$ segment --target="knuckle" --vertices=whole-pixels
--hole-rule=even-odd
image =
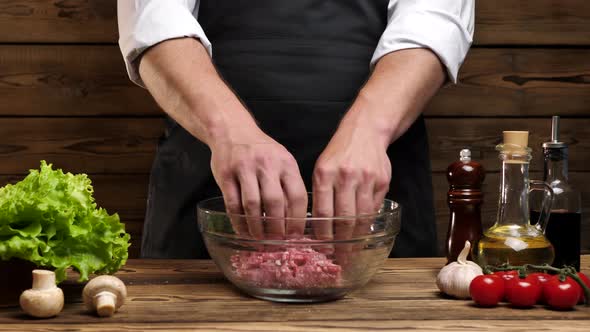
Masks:
[[[232,179],[233,179],[234,173],[232,169],[228,167],[227,167],[219,171],[222,183],[222,186],[226,187],[227,186],[230,184]]]
[[[234,199],[227,199],[225,203],[226,206],[229,211],[232,212],[239,211],[241,207],[241,205],[239,201]]]
[[[326,208],[324,208],[320,207],[315,210],[315,214],[319,217],[326,217],[331,216],[331,212],[330,209]]]
[[[378,191],[383,191],[388,189],[390,181],[390,179],[386,177],[379,177],[381,178],[377,178],[375,182],[375,186]]]
[[[301,193],[298,193],[294,194],[290,197],[289,198],[289,202],[293,205],[297,205],[297,206],[306,204],[308,199],[306,191]]]
[[[270,207],[276,207],[281,206],[284,204],[284,200],[282,196],[283,195],[269,195],[264,198],[264,200],[265,206]]]
[[[313,175],[313,179],[314,183],[321,184],[329,181],[335,174],[335,169],[332,167],[325,165],[322,164],[317,166],[315,170]]]
[[[357,177],[359,173],[359,169],[351,165],[345,164],[344,164],[339,167],[338,171],[339,175],[342,179],[348,179],[355,178]]]
[[[298,165],[296,159],[290,154],[288,154],[282,158],[282,163],[285,167],[289,168],[298,169]]]
[[[271,169],[273,165],[273,156],[269,154],[257,154],[254,158],[254,160],[257,166],[265,170]]]
[[[243,204],[245,209],[250,211],[258,209],[260,207],[260,203],[259,199],[253,198],[248,198],[244,200]]]

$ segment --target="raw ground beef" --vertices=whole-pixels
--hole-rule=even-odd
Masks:
[[[326,287],[339,287],[341,280],[341,266],[335,264],[323,254],[309,247],[288,248],[283,251],[269,252],[239,252],[231,257],[232,266],[237,277],[258,287],[286,289],[296,289]]]

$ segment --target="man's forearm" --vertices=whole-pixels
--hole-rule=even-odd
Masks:
[[[445,78],[444,68],[435,54],[426,49],[409,49],[391,53],[380,59],[367,83],[361,90],[357,98],[342,121],[341,126],[351,126],[376,131],[382,139],[381,143],[386,146],[397,139],[407,130],[420,114],[426,104],[435,94],[444,82]]]
[[[144,54],[141,60],[139,68],[140,75],[146,86],[161,108],[194,136],[210,146],[215,142],[222,140],[230,140],[241,132],[257,128],[254,120],[239,100],[217,73],[208,54],[200,42],[192,38],[182,38],[163,42],[153,47]]]
[[[139,67],[141,77],[151,93],[162,108],[190,133],[208,145],[211,151],[211,168],[212,174],[223,195],[225,207],[229,213],[250,215],[256,218],[231,218],[234,231],[244,236],[273,239],[288,236],[298,236],[303,233],[305,223],[283,223],[284,216],[300,218],[305,217],[307,209],[307,192],[294,157],[281,145],[263,132],[256,124],[253,118],[217,73],[204,47],[197,40],[186,38],[166,41],[153,47],[144,55]],[[258,218],[264,212],[271,220],[262,225]]]

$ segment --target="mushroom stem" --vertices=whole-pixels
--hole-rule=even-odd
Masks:
[[[33,270],[32,273],[33,281],[32,285],[32,289],[36,290],[40,290],[51,289],[56,287],[56,281],[54,272],[46,270]]]
[[[96,308],[97,312],[99,316],[104,317],[112,316],[116,309],[116,295],[111,292],[107,291],[103,291],[96,294],[94,298],[94,304]]]
[[[83,291],[83,299],[86,306],[89,310],[96,311],[99,316],[103,317],[112,316],[124,303],[127,293],[124,283],[116,277],[107,275],[103,275],[95,278],[88,282]]]

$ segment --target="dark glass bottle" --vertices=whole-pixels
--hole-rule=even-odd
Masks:
[[[579,272],[580,268],[581,216],[581,198],[580,193],[574,190],[568,182],[568,147],[566,143],[559,141],[559,116],[554,116],[552,120],[552,138],[550,142],[543,143],[544,161],[544,181],[553,189],[554,197],[551,212],[545,235],[554,246],[555,252],[554,266],[561,267],[565,265],[574,266]],[[539,211],[538,207],[532,206],[531,222],[537,222]]]
[[[485,172],[483,166],[476,162],[471,160],[471,150],[465,149],[460,151],[460,160],[453,163],[447,168],[447,177],[450,187],[448,192],[447,199],[450,210],[450,217],[446,245],[446,256],[449,263],[455,261],[459,253],[464,247],[466,241],[470,241],[473,247],[482,236],[481,207],[483,200],[483,195],[481,187],[485,177]],[[471,259],[471,253],[468,258]]]

